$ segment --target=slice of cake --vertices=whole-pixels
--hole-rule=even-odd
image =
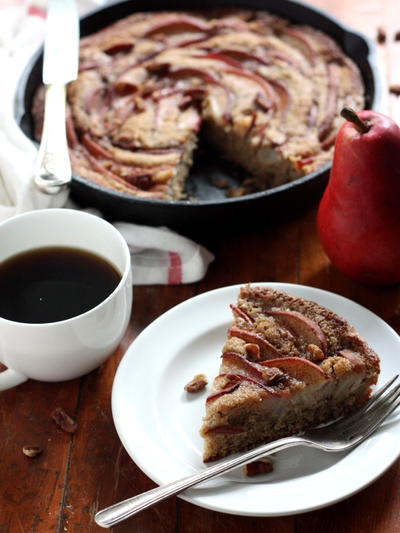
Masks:
[[[234,452],[239,452],[276,439],[298,433],[346,414],[363,404],[370,395],[372,385],[376,383],[379,372],[379,358],[349,323],[331,311],[314,302],[286,294],[273,289],[248,285],[241,288],[237,303],[231,306],[234,318],[223,351],[219,375],[214,380],[213,389],[206,402],[206,413],[201,431],[204,441],[204,462],[215,460]]]

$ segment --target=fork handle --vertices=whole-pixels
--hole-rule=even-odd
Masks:
[[[147,508],[184,490],[211,479],[235,468],[257,459],[267,454],[276,452],[291,447],[303,444],[307,446],[308,442],[299,437],[287,437],[261,446],[231,459],[223,461],[181,479],[153,489],[115,504],[105,509],[98,512],[95,516],[95,520],[98,525],[105,528],[110,527]]]

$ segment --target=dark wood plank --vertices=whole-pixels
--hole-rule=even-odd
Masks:
[[[180,504],[180,511],[179,532],[202,533],[216,532],[217,533],[241,533],[245,532],[258,533],[294,533],[294,517],[265,518],[237,516],[220,513],[200,508],[183,501]]]
[[[267,281],[296,282],[298,266],[297,262],[298,248],[299,222],[297,218],[291,217],[278,222],[256,228],[255,230],[244,234],[228,234],[212,245],[212,249],[216,256],[216,261],[210,265],[208,274],[199,284],[199,291],[211,290],[219,287],[242,283]]]
[[[1,427],[0,450],[0,529],[1,533],[28,531],[33,533],[47,531],[59,531],[59,518],[63,505],[70,458],[75,436],[62,431],[52,422],[51,414],[56,407],[62,407],[73,416],[77,415],[79,391],[79,379],[60,385],[30,381],[0,395],[0,421]],[[23,445],[37,445],[43,448],[43,454],[34,458],[29,458],[22,454]]]

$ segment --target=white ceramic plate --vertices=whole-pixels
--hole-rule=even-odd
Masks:
[[[156,483],[161,484],[177,479],[205,467],[202,461],[202,440],[199,433],[207,390],[194,394],[184,392],[184,386],[196,373],[205,373],[211,383],[219,368],[219,357],[231,319],[229,304],[236,301],[240,284],[207,292],[185,301],[162,315],[144,330],[129,348],[118,369],[113,386],[112,405],[115,424],[122,443],[136,464]],[[181,497],[199,506],[226,513],[257,516],[276,516],[304,512],[323,507],[341,500],[364,488],[384,472],[400,456],[400,415],[394,414],[376,434],[348,454],[330,454],[302,447],[293,448],[279,453],[274,460],[274,472],[259,478],[245,478],[240,470],[223,476],[184,493]],[[400,371],[400,337],[381,319],[363,307],[341,296],[311,287],[277,283],[256,283],[285,291],[293,295],[313,300],[329,308],[350,321],[381,357],[382,368],[379,383],[383,383]]]

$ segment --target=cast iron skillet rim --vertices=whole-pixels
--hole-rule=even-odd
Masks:
[[[315,171],[294,180],[266,190],[248,194],[243,196],[213,200],[164,200],[145,198],[140,197],[104,187],[73,173],[73,181],[80,185],[113,199],[125,201],[138,202],[143,205],[166,206],[181,209],[189,206],[193,209],[209,206],[210,207],[231,204],[247,203],[252,200],[260,199],[294,189],[319,177],[330,171],[333,163],[327,163]],[[381,87],[376,58],[377,52],[375,43],[366,35],[352,28],[321,8],[295,0],[285,0],[290,4],[315,13],[326,19],[338,28],[348,37],[352,36],[357,38],[366,46],[367,52],[363,57],[371,70],[373,83],[371,101],[371,108],[376,109],[379,105],[381,98]],[[41,45],[31,57],[18,81],[14,105],[16,120],[20,126],[23,117],[26,112],[25,105],[21,105],[25,98],[27,83],[34,66],[43,53],[43,45]],[[80,22],[85,21],[91,17],[121,4],[129,4],[128,0],[117,0],[106,5],[92,10],[81,17]],[[136,12],[133,4],[131,14]],[[105,23],[98,31],[107,26]],[[264,9],[268,12],[268,4]],[[290,13],[286,16],[290,20]],[[161,9],[168,10],[167,6]]]
[[[328,163],[314,172],[301,177],[292,181],[264,191],[260,191],[242,196],[230,198],[224,198],[217,200],[163,200],[142,198],[115,190],[107,189],[87,180],[79,175],[73,174],[74,180],[97,191],[106,191],[111,196],[121,199],[134,199],[138,201],[145,202],[147,206],[149,203],[160,206],[160,205],[177,206],[185,207],[189,206],[194,208],[202,206],[219,206],[221,203],[226,204],[233,203],[235,204],[265,197],[274,195],[280,192],[286,191],[311,180],[323,173],[330,170],[332,164]]]

